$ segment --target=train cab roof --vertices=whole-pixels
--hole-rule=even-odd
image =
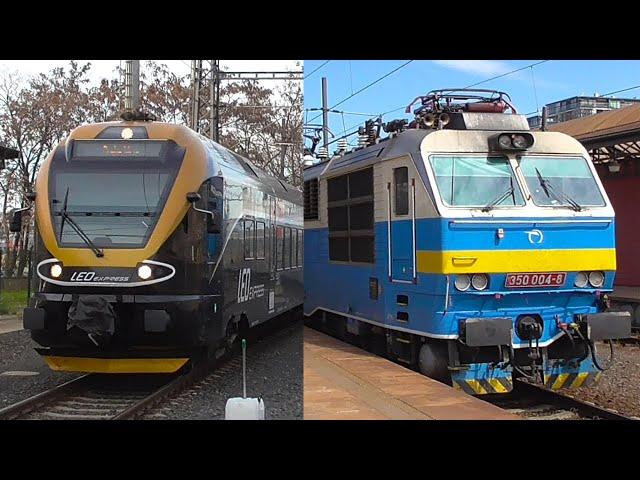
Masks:
[[[415,98],[406,109],[406,113],[411,113],[413,105],[419,102],[421,105],[413,110],[414,119],[410,121],[406,119],[396,119],[382,124],[382,118],[369,120],[358,131],[358,146],[352,150],[340,149],[331,157],[303,169],[304,181],[352,167],[357,164],[360,169],[374,163],[409,153],[415,158],[419,158],[426,137],[440,131],[456,131],[477,132],[477,135],[459,135],[456,141],[469,146],[474,151],[482,144],[481,148],[487,148],[487,137],[497,135],[501,132],[517,133],[530,131],[526,117],[517,113],[508,95],[504,92],[480,89],[440,89]],[[552,132],[535,132],[536,136],[544,135],[550,139],[546,142],[548,149],[562,144],[577,153],[582,153],[582,149],[578,142],[566,136],[562,141]],[[381,139],[380,130],[384,130],[388,135]],[[452,140],[451,136],[447,141],[449,148]],[[428,144],[444,143],[435,141]]]
[[[210,176],[217,176],[232,177],[243,183],[250,183],[278,197],[296,203],[301,204],[301,193],[298,188],[273,176],[247,158],[223,146],[183,125],[154,121],[148,118],[127,117],[127,120],[106,122],[84,125],[73,130],[66,141],[78,139],[88,140],[93,139],[155,139],[172,140],[184,147],[199,150],[207,159],[207,169]]]

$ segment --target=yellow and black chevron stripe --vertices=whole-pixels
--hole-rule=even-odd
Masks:
[[[513,388],[513,381],[511,377],[494,377],[496,378],[482,379],[453,380],[453,385],[455,389],[463,390],[466,393],[472,395],[490,394],[499,393],[509,393]]]
[[[588,385],[598,381],[601,372],[582,372],[580,373],[567,373],[544,375],[544,386],[553,390],[558,390],[562,388],[568,388],[573,389]]]

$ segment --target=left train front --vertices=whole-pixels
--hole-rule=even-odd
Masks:
[[[77,128],[53,150],[41,167],[35,186],[34,293],[24,313],[24,326],[41,348],[36,348],[53,370],[110,373],[166,373],[179,371],[189,360],[221,345],[215,318],[220,309],[220,295],[210,286],[206,261],[199,261],[206,246],[208,218],[194,208],[206,183],[210,183],[217,170],[215,163],[202,140],[195,132],[183,126],[147,121],[127,121],[87,125]],[[216,200],[205,199],[208,205],[214,205]]]

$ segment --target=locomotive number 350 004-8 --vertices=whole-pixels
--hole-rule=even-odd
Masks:
[[[507,274],[505,284],[505,286],[509,288],[524,287],[541,287],[552,286],[556,287],[564,285],[566,278],[566,273],[562,272],[556,272],[552,273],[527,273]]]

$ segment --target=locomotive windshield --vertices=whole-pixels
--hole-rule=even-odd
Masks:
[[[58,243],[62,246],[86,248],[87,244],[80,234],[85,234],[95,246],[104,248],[123,247],[135,248],[143,246],[151,234],[173,184],[184,155],[184,149],[171,141],[143,140],[124,141],[120,140],[75,140],[70,158],[66,159],[64,155],[54,157],[49,174],[50,204],[53,224]],[[66,214],[80,229],[72,228],[64,221]]]
[[[587,206],[605,206],[605,201],[584,157],[552,157],[522,156],[520,160],[520,166],[532,195],[534,203],[539,206],[561,206],[572,207],[576,204],[582,207]]]
[[[436,182],[443,202],[448,206],[461,207],[481,207],[485,208],[523,206],[524,199],[512,169],[506,157],[459,156],[444,155],[442,156],[432,156],[430,160],[436,178]]]

